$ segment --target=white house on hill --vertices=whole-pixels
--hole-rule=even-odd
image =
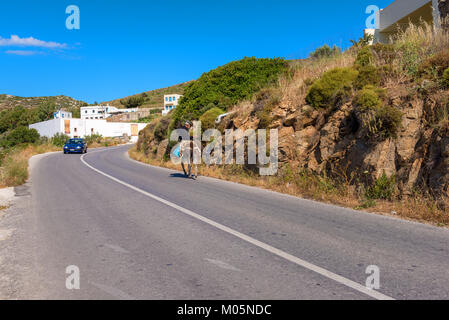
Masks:
[[[175,94],[171,94],[169,95],[165,95],[164,98],[164,108],[162,112],[163,115],[165,115],[177,107],[182,96],[183,95]]]
[[[99,106],[93,106],[81,107],[80,110],[81,115],[81,119],[86,119],[93,120],[106,119],[115,115],[122,114],[139,112],[139,108],[120,109],[109,105],[105,106]]]
[[[68,119],[72,118],[72,113],[70,112],[65,111],[61,110],[56,111],[58,112],[54,112],[54,119],[58,119],[63,118]]]

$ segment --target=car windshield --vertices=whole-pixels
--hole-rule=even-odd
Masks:
[[[79,145],[83,144],[83,140],[75,139],[72,139],[68,140],[66,144],[81,144]]]

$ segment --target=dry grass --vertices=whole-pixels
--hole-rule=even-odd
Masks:
[[[421,24],[417,25],[410,23],[407,28],[401,31],[390,39],[396,48],[400,48],[412,45],[417,47],[422,58],[425,58],[435,53],[448,48],[449,46],[449,36],[448,32],[441,29],[434,30],[434,26],[423,21]]]
[[[336,68],[352,67],[356,57],[356,52],[352,50],[349,50],[345,52],[329,58],[313,59],[304,60],[294,63],[291,67],[291,72],[289,76],[284,76],[280,77],[278,84],[279,89],[282,93],[284,102],[293,106],[297,106],[305,104],[305,98],[310,84],[317,79],[322,76],[323,73]]]
[[[398,217],[409,220],[430,223],[439,226],[449,226],[449,216],[444,209],[441,209],[433,199],[418,195],[411,198],[399,201],[386,201],[382,200],[372,201],[368,208],[364,208],[366,201],[363,197],[357,194],[349,183],[338,183],[326,177],[304,172],[295,173],[286,166],[277,176],[267,177],[262,177],[250,171],[246,170],[241,166],[213,166],[199,165],[199,171],[200,175],[248,185],[321,202],[383,215]],[[169,161],[163,161],[147,156],[140,152],[139,153],[135,147],[129,150],[129,154],[132,159],[148,164],[176,170],[181,170],[180,166],[176,165]],[[449,203],[445,204],[449,207]]]
[[[31,145],[24,147],[19,147],[15,149],[6,155],[2,161],[2,164],[0,168],[0,188],[17,186],[23,184],[28,178],[28,161],[31,157],[35,155],[53,151],[59,151],[62,149],[48,144],[44,144],[42,145]]]
[[[5,155],[1,162],[0,171],[0,188],[19,186],[25,183],[29,176],[28,167],[28,161],[32,156],[49,152],[60,151],[62,152],[62,148],[49,144],[41,144],[39,145],[30,145],[22,147],[17,147]],[[116,146],[123,144],[123,140],[116,138],[102,138],[100,141],[89,144],[88,148],[96,148]]]
[[[354,63],[357,53],[353,50],[349,50],[345,52],[328,58],[315,59],[311,59],[291,62],[290,67],[290,71],[285,75],[279,77],[275,90],[279,91],[281,98],[280,104],[287,108],[292,110],[305,103],[305,98],[307,94],[309,86],[324,73],[330,70],[337,68],[351,67]],[[239,115],[239,118],[245,119],[253,111],[254,101],[246,100],[236,105],[231,111]]]
[[[103,137],[97,141],[92,142],[88,144],[88,148],[94,149],[95,148],[109,147],[113,146],[117,146],[123,144],[124,142],[122,139],[118,138],[105,138]]]

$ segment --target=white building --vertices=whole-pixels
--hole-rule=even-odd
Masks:
[[[81,119],[97,120],[104,119],[108,118],[114,115],[128,113],[133,113],[139,111],[139,109],[138,108],[128,109],[120,109],[112,106],[106,105],[108,106],[103,106],[99,105],[101,106],[95,106],[81,107],[80,110],[81,115]]]
[[[381,9],[377,17],[377,29],[366,29],[365,34],[373,35],[374,39],[374,43],[379,42],[384,43],[388,43],[391,36],[395,35],[398,31],[407,27],[411,23],[418,24],[422,21],[424,21],[435,27],[439,27],[440,19],[443,18],[439,10],[448,4],[444,1],[440,0],[396,0],[384,9]]]
[[[61,110],[56,111],[58,112],[54,112],[54,119],[60,119],[60,118],[64,119],[68,119],[72,118],[72,113],[70,112],[65,111]]]
[[[143,123],[108,122],[106,120],[74,119],[75,118],[69,119],[58,118],[33,124],[28,127],[31,129],[36,129],[40,135],[50,138],[59,133],[64,134],[72,138],[83,138],[94,134],[98,134],[104,137],[121,137],[126,134],[131,138],[131,142],[137,142],[139,130],[140,131],[145,128],[147,124]]]
[[[169,113],[171,111],[176,108],[179,103],[179,101],[182,96],[183,95],[175,94],[172,94],[168,95],[164,95],[164,108],[162,112],[163,115],[165,115]]]

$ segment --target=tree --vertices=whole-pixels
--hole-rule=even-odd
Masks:
[[[38,107],[37,114],[37,122],[46,121],[52,119],[53,115],[57,108],[55,104],[51,103],[43,103]]]
[[[29,143],[35,143],[39,140],[40,136],[36,129],[30,129],[24,126],[20,126],[11,131],[7,136],[0,141],[0,146],[7,148],[13,147],[20,144]]]
[[[316,49],[315,51],[310,54],[310,57],[315,59],[328,58],[336,55],[340,53],[341,53],[341,49],[335,45],[331,48],[326,44],[325,45],[321,47]]]
[[[180,101],[178,106],[173,113],[173,121],[170,127],[173,128],[178,126],[186,120],[196,120],[204,113],[214,107],[226,110],[230,107],[245,99],[249,99],[262,88],[275,82],[279,77],[279,75],[287,70],[287,63],[284,59],[278,58],[273,59],[267,58],[262,59],[245,57],[244,59],[232,62],[203,74],[199,79],[191,83],[185,88],[183,97]]]
[[[144,104],[145,98],[142,96],[135,96],[133,97],[129,97],[131,98],[121,100],[120,103],[127,108],[136,108]]]
[[[31,123],[28,123],[37,115],[33,115],[32,112],[26,109],[22,106],[18,106],[11,110],[3,110],[0,114],[0,134],[5,132],[16,128],[20,126],[26,126]]]
[[[358,38],[360,39],[358,41],[352,40],[349,41],[352,43],[352,48],[361,49],[371,44],[374,39],[374,36],[370,34],[365,34],[363,38]]]

